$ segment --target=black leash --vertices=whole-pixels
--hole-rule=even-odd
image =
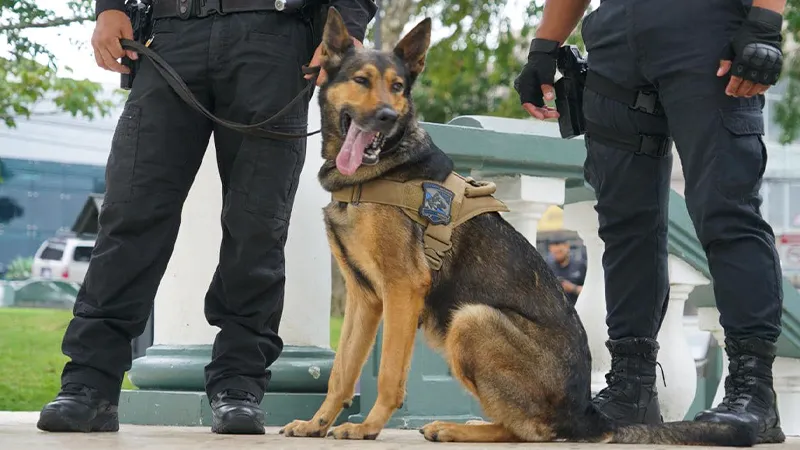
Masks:
[[[284,114],[299,100],[315,86],[320,69],[319,67],[302,66],[303,74],[314,74],[308,85],[287,105],[270,118],[258,123],[246,125],[218,118],[205,108],[196,98],[177,72],[158,54],[139,42],[127,39],[119,39],[123,49],[135,51],[140,56],[148,57],[165,80],[169,84],[182,100],[211,120],[223,126],[242,133],[264,138],[289,140],[303,138],[319,133],[321,130],[303,134],[286,133],[261,129]]]

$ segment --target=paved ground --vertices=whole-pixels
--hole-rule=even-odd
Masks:
[[[240,450],[282,450],[353,449],[393,450],[425,448],[429,449],[452,450],[484,448],[504,449],[509,448],[575,450],[600,448],[608,450],[635,450],[633,446],[618,445],[554,444],[445,444],[429,443],[416,431],[385,430],[376,441],[338,441],[330,439],[309,439],[287,438],[277,434],[278,428],[269,429],[266,436],[221,436],[210,433],[209,429],[202,427],[161,427],[122,425],[119,433],[72,434],[54,434],[41,432],[35,428],[37,413],[14,413],[0,412],[0,450],[34,450],[38,449],[67,450],[197,450],[229,448]],[[785,444],[756,447],[779,450],[800,450],[800,437],[794,437]],[[658,449],[681,448],[677,447],[653,447],[648,448]]]

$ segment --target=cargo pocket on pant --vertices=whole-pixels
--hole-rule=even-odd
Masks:
[[[128,103],[124,106],[112,138],[111,149],[106,168],[106,189],[104,201],[110,203],[131,201],[132,193],[132,188],[138,149],[138,141],[141,116],[141,107]]]
[[[764,131],[764,120],[760,109],[756,108],[720,109],[722,125],[716,144],[715,156],[713,160],[715,183],[717,188],[722,195],[730,199],[748,200],[758,194],[761,179],[765,171],[767,162],[767,150],[762,138]]]
[[[290,141],[274,141],[253,150],[250,161],[251,167],[245,180],[241,180],[245,183],[245,210],[256,215],[288,221],[291,211],[304,160],[304,145],[298,140]]]

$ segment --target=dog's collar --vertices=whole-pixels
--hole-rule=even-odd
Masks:
[[[452,246],[451,237],[453,229],[470,219],[485,212],[509,212],[505,204],[492,196],[497,189],[493,182],[481,182],[452,172],[443,182],[417,179],[404,181],[385,177],[346,187],[332,192],[332,200],[357,205],[361,203],[374,203],[399,207],[409,218],[426,227],[424,237],[425,254],[431,269],[440,270],[443,258]]]

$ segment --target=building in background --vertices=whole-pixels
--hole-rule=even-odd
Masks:
[[[105,167],[115,126],[121,109],[112,110],[110,115],[89,120],[67,114],[52,114],[55,109],[49,102],[43,102],[35,108],[31,119],[18,119],[16,128],[0,127],[0,238],[0,265],[6,265],[16,258],[32,257],[43,241],[52,236],[69,232],[90,194],[105,192]],[[107,95],[112,97],[115,86],[107,86]]]

